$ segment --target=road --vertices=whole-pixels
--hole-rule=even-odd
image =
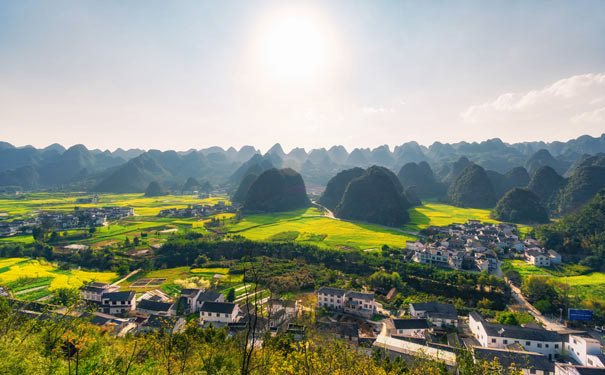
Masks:
[[[141,269],[140,268],[131,272],[127,275],[125,276],[121,279],[117,281],[110,285],[114,286],[118,286],[119,284],[133,275],[141,271]]]
[[[513,285],[509,282],[510,288],[511,286],[512,295],[515,300],[520,306],[508,306],[512,309],[519,311],[523,311],[527,312],[533,316],[538,322],[543,324],[546,329],[556,331],[563,331],[567,329],[566,327],[560,324],[550,320],[542,315],[535,307],[528,302],[522,294],[521,290],[517,287]]]

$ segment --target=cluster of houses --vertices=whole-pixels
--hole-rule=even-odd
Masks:
[[[34,227],[41,225],[43,223],[56,230],[64,230],[78,228],[106,226],[108,220],[116,220],[135,215],[132,207],[86,207],[88,208],[75,207],[73,212],[48,211],[40,212],[37,216],[25,219],[14,219],[7,216],[0,222],[0,237],[7,237],[19,234],[31,234]]]
[[[477,220],[470,220],[465,224],[453,224],[443,227],[430,227],[431,231],[436,234],[429,237],[427,241],[408,242],[406,247],[412,254],[411,259],[417,263],[428,264],[456,269],[476,270],[490,272],[496,269],[498,264],[498,257],[495,249],[507,249],[516,253],[524,253],[528,262],[540,266],[548,266],[552,263],[561,262],[561,257],[553,250],[547,250],[540,247],[536,240],[528,239],[521,241],[516,233],[516,226],[503,223],[496,224],[482,223]]]
[[[569,331],[564,333],[547,330],[535,323],[524,326],[506,325],[487,321],[477,311],[470,312],[468,319],[468,327],[472,337],[462,338],[453,332],[463,332],[456,308],[451,304],[429,302],[425,303],[409,303],[408,314],[402,318],[386,318],[375,330],[370,346],[407,356],[430,356],[443,361],[452,367],[456,366],[456,348],[462,344],[471,350],[476,361],[493,361],[495,357],[503,367],[515,367],[524,374],[553,375],[605,374],[605,356],[601,351],[601,342],[583,332]],[[329,287],[322,287],[317,292],[317,304],[318,308],[331,310],[334,315],[347,315],[353,320],[345,321],[332,319],[322,321],[320,327],[324,331],[332,333],[339,338],[352,343],[361,344],[363,339],[360,325],[366,322],[370,324],[375,323],[369,319],[382,307],[374,299],[373,293],[361,292]],[[437,337],[447,338],[447,344]],[[443,332],[451,332],[445,336]]]
[[[0,237],[8,237],[16,235],[20,233],[27,234],[31,234],[34,226],[39,225],[38,218],[18,219],[13,219],[8,216],[4,216],[2,221],[0,221]]]
[[[158,214],[159,217],[190,218],[193,217],[204,217],[217,214],[224,213],[236,213],[236,208],[230,205],[226,205],[224,201],[220,201],[214,205],[189,205],[188,207],[179,209],[177,208],[173,208],[161,210]]]
[[[134,291],[120,291],[118,286],[104,283],[93,282],[80,288],[81,298],[87,303],[96,307],[98,313],[108,320],[102,324],[113,324],[117,321],[122,322],[115,327],[119,331],[126,329],[130,332],[138,333],[163,328],[176,332],[184,328],[185,317],[196,313],[199,317],[198,323],[206,327],[211,324],[216,327],[228,326],[230,330],[235,331],[244,328],[257,307],[250,305],[240,305],[236,303],[225,302],[225,295],[214,290],[198,289],[182,289],[179,299],[174,299],[159,290],[147,292],[138,297]],[[284,328],[296,315],[298,308],[296,301],[290,301],[273,298],[267,301],[268,313],[262,317],[262,322],[258,324],[268,330],[277,331]]]

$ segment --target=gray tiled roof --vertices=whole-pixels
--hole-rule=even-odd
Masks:
[[[135,292],[133,291],[123,291],[121,292],[115,292],[105,293],[102,295],[102,299],[109,299],[109,301],[129,301],[135,296]]]
[[[320,287],[318,291],[319,294],[326,294],[340,296],[344,296],[344,295],[347,291],[343,289],[328,287]]]
[[[429,325],[427,320],[425,319],[393,319],[393,323],[396,329],[429,329]]]
[[[474,353],[476,358],[481,360],[490,362],[496,359],[504,368],[509,368],[514,364],[516,368],[531,369],[552,372],[554,371],[554,363],[550,361],[547,357],[541,354],[526,352],[511,351],[474,347]]]

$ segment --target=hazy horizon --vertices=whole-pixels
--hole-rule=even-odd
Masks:
[[[128,147],[112,147],[108,148],[94,147],[82,143],[68,144],[63,144],[56,142],[50,144],[36,145],[31,144],[21,145],[17,145],[0,138],[0,142],[7,142],[17,148],[34,147],[37,149],[43,149],[58,144],[62,146],[66,149],[78,145],[83,145],[89,150],[97,150],[114,152],[119,149],[126,151],[130,149],[138,149],[146,151],[152,150],[184,152],[192,150],[198,151],[212,147],[219,147],[226,151],[232,147],[239,151],[241,148],[251,146],[257,150],[264,154],[277,144],[281,145],[284,152],[287,154],[296,148],[301,148],[308,152],[314,149],[319,149],[323,148],[327,150],[336,146],[344,146],[347,152],[351,152],[355,149],[374,149],[381,146],[388,146],[390,151],[393,152],[395,147],[408,142],[417,142],[419,146],[428,148],[433,144],[437,142],[444,144],[453,144],[461,142],[466,142],[470,144],[475,143],[479,143],[498,138],[497,137],[474,141],[442,142],[438,140],[425,144],[412,140],[400,143],[387,144],[385,143],[374,146],[362,147],[364,146],[350,147],[338,144],[326,145],[315,147],[294,146],[289,148],[279,142],[264,148],[251,144],[245,144],[240,146],[230,145],[212,145],[201,147],[191,147],[186,149],[168,148],[150,148],[142,146]],[[511,145],[521,143],[543,142],[549,144],[556,142],[566,142],[577,139],[583,136],[591,136],[597,139],[605,134],[605,132],[599,135],[582,134],[577,137],[566,139],[556,140],[548,142],[537,140],[531,140],[515,142],[507,142],[506,140],[500,139],[503,143]]]
[[[88,149],[136,148],[178,150],[251,145],[264,151],[279,142],[286,151],[295,147],[316,148],[344,145],[348,150],[416,141],[420,144],[470,142],[499,138],[508,143],[531,141],[565,141],[582,135],[601,136],[605,128],[605,3],[599,1],[507,2],[476,2],[304,1],[211,2],[186,1],[171,3],[160,1],[63,1],[49,2],[25,0],[0,3],[0,120],[3,140],[16,145],[85,144]]]

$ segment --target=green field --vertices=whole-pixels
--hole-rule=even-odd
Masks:
[[[548,267],[537,267],[529,264],[521,260],[504,260],[503,270],[509,267],[515,270],[523,277],[534,276],[542,276],[552,278],[558,282],[569,285],[571,294],[583,298],[593,298],[605,301],[605,273],[597,272],[586,273],[589,268],[579,265],[564,264]]]
[[[78,193],[32,193],[6,199],[0,199],[0,213],[7,214],[14,218],[26,218],[40,211],[71,211],[76,207],[129,206],[134,208],[135,216],[122,219],[117,222],[112,222],[104,227],[98,227],[92,237],[86,237],[86,230],[75,230],[59,231],[67,233],[71,237],[65,242],[92,245],[94,249],[107,245],[113,245],[126,239],[140,236],[143,231],[148,234],[147,241],[149,245],[170,237],[173,233],[161,232],[175,230],[179,231],[192,230],[204,233],[208,233],[204,225],[211,218],[191,218],[181,219],[156,217],[160,210],[174,208],[184,208],[190,205],[213,205],[219,202],[230,203],[226,197],[222,196],[200,199],[192,195],[176,196],[170,195],[150,198],[140,194],[98,194],[99,202],[94,204],[82,204],[76,203],[77,199],[92,196]],[[7,238],[0,238],[0,242],[15,242],[30,243],[34,241],[32,235],[21,235]],[[235,214],[220,214],[214,217],[230,219]]]
[[[374,225],[349,222],[323,217],[318,209],[311,208],[284,213],[247,216],[235,225],[228,226],[229,233],[240,235],[253,240],[277,240],[281,237],[285,240],[295,240],[299,242],[314,244],[320,246],[347,249],[370,249],[379,248],[383,245],[398,247],[404,247],[407,240],[415,241],[416,237],[393,230]]]
[[[160,210],[172,208],[185,208],[189,205],[213,205],[221,201],[230,204],[226,197],[214,197],[201,199],[194,195],[169,195],[157,197],[145,197],[144,194],[98,194],[99,202],[94,204],[86,204],[76,203],[77,199],[92,197],[92,194],[64,193],[28,193],[13,198],[5,199],[0,199],[0,213],[6,213],[12,216],[19,215],[27,216],[31,212],[40,210],[51,211],[71,211],[76,206],[84,208],[89,207],[114,206],[129,206],[134,208],[135,215],[144,216],[154,216],[158,214]]]

